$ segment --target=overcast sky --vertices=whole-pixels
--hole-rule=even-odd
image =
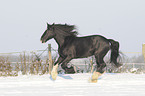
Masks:
[[[124,52],[142,52],[142,43],[145,43],[145,0],[0,0],[0,53],[14,52],[21,51],[28,51],[42,49],[46,48],[48,43],[51,43],[54,49],[58,47],[54,40],[50,40],[45,44],[41,44],[40,39],[41,35],[42,35],[46,28],[46,22],[51,24],[55,22],[56,23],[60,23],[64,24],[65,23],[72,24],[76,25],[80,36],[84,36],[88,35],[97,34],[116,40],[120,42],[120,50]]]

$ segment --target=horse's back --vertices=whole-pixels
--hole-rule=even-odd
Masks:
[[[82,44],[85,43],[84,45],[89,46],[87,45],[97,46],[95,45],[99,43],[103,45],[108,45],[109,43],[108,39],[103,36],[99,35],[89,35],[91,36],[78,37],[77,36],[75,40],[74,38],[74,42],[80,44],[81,41]]]
[[[105,37],[98,35],[91,35],[93,36],[78,37],[75,38],[71,44],[73,46],[74,52],[75,53],[77,54],[74,56],[78,58],[79,56],[81,58],[91,56],[95,54],[95,51],[99,50],[105,46],[109,46],[109,43]]]

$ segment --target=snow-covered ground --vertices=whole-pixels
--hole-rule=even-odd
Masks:
[[[85,73],[83,74],[68,74],[60,75],[58,76],[56,81],[51,80],[50,76],[48,75],[44,75],[40,76],[36,75],[21,75],[17,77],[0,77],[0,96],[145,96],[145,74],[132,74],[128,73],[114,74],[106,73],[99,78],[98,83],[88,83],[88,80],[91,75],[92,74]]]

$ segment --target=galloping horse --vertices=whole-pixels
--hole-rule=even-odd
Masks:
[[[54,38],[58,45],[58,49],[59,57],[57,61],[54,64],[51,74],[51,75],[54,81],[55,79],[56,81],[58,65],[60,65],[61,63],[62,70],[63,68],[66,73],[75,73],[73,66],[69,67],[67,66],[68,62],[72,60],[72,59],[81,58],[85,58],[91,56],[95,56],[97,66],[96,71],[94,71],[92,76],[91,78],[91,82],[97,82],[98,77],[102,74],[104,73],[106,65],[103,59],[109,50],[111,50],[111,57],[110,62],[116,65],[116,67],[119,67],[123,64],[118,63],[117,59],[119,55],[119,42],[115,41],[112,39],[108,39],[100,35],[94,35],[82,37],[77,37],[77,32],[75,31],[75,27],[74,25],[60,24],[53,24],[51,25],[47,23],[47,28],[46,30],[41,37],[41,42],[44,43],[53,38]]]

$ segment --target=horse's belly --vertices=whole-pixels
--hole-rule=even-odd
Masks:
[[[82,48],[83,49],[76,52],[76,57],[79,58],[83,58],[88,57],[94,55],[94,51],[92,50],[85,50]]]

